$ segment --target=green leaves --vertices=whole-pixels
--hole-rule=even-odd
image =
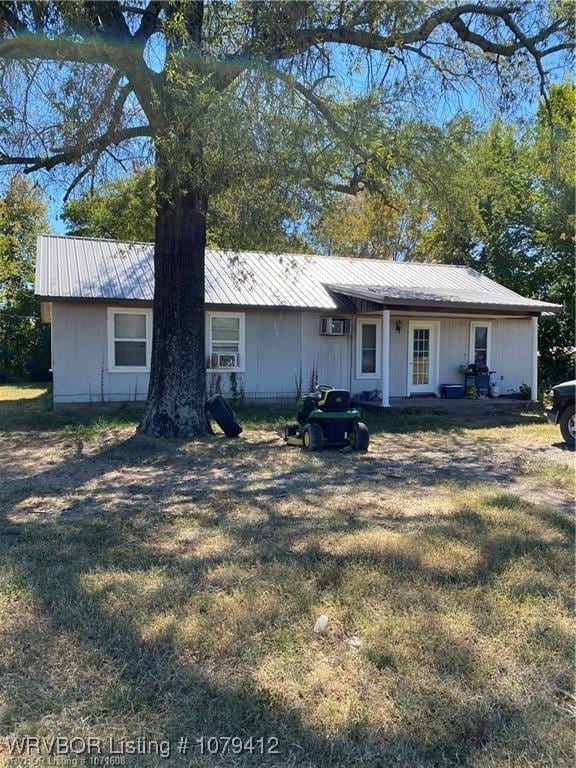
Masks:
[[[233,184],[210,198],[208,214],[208,246],[218,248],[272,251],[299,251],[305,249],[305,239],[295,231],[295,225],[303,216],[303,197],[288,182],[275,178],[254,178]],[[68,203],[62,216],[67,223],[69,234],[125,240],[150,242],[154,241],[155,207],[154,169],[148,168],[127,179],[106,184],[93,194],[88,194]]]
[[[11,300],[14,293],[27,288],[34,278],[34,260],[37,235],[47,229],[46,214],[46,205],[37,187],[24,176],[15,175],[11,180],[5,196],[0,199],[0,304]]]
[[[62,217],[67,224],[69,234],[132,241],[152,242],[154,238],[155,216],[154,185],[154,169],[148,168],[132,177],[105,184],[93,194],[86,194],[73,201],[69,201],[64,208]]]
[[[36,186],[25,177],[17,175],[11,179],[7,192],[0,200],[0,380],[13,377],[29,376],[33,368],[39,375],[42,370],[45,380],[50,364],[49,331],[40,323],[39,306],[33,295],[33,289],[36,237],[47,230],[46,205]]]

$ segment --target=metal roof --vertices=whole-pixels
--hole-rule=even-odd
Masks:
[[[312,255],[206,250],[206,303],[213,305],[323,309],[338,309],[341,305],[337,294],[361,298],[380,303],[436,305],[508,309],[516,311],[540,312],[561,311],[561,306],[527,299],[467,267],[462,266],[318,256]],[[152,302],[154,284],[153,243],[126,243],[110,240],[63,236],[41,236],[38,240],[35,292],[41,298],[53,300],[63,299],[120,301],[131,300]]]
[[[331,289],[346,296],[363,299],[372,302],[396,306],[427,307],[438,305],[444,308],[481,308],[487,311],[507,309],[511,311],[558,312],[562,310],[562,306],[525,298],[484,277],[484,281],[491,282],[494,287],[492,291],[484,290],[445,290],[415,287],[408,289],[390,286],[330,285]]]

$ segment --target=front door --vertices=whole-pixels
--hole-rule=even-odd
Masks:
[[[438,369],[439,321],[409,321],[408,371],[407,394],[438,393]]]

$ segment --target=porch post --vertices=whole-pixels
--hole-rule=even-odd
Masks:
[[[532,337],[532,365],[531,388],[531,398],[532,402],[538,402],[538,317],[534,315],[531,319]]]
[[[381,361],[382,370],[381,371],[382,407],[390,407],[389,396],[389,392],[390,344],[390,310],[383,310],[382,316]]]

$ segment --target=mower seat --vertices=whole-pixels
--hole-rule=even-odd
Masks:
[[[338,389],[334,389],[325,392],[319,402],[317,407],[322,411],[335,412],[340,412],[348,410],[350,406],[350,391]]]
[[[318,393],[310,393],[305,396],[303,405],[301,410],[298,412],[297,417],[299,423],[303,424],[307,423],[310,414],[318,407],[318,403],[322,396]]]

